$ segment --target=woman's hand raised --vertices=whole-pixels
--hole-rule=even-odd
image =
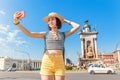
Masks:
[[[14,22],[12,22],[16,25],[20,24],[19,20],[20,20],[25,17],[25,11],[20,11],[22,12],[16,12],[13,17],[14,18]]]
[[[22,12],[16,12],[14,15],[14,19],[18,19],[19,20],[25,17],[25,11],[20,11]]]

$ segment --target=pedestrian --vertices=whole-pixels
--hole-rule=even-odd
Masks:
[[[65,19],[60,15],[54,12],[49,13],[48,16],[45,17],[44,20],[48,25],[48,27],[49,31],[47,32],[30,32],[25,28],[23,26],[20,22],[20,18],[21,20],[24,16],[24,14],[22,15],[21,16],[22,12],[20,15],[20,12],[16,12],[14,15],[14,24],[19,27],[20,30],[28,36],[32,37],[33,38],[44,38],[45,44],[45,50],[44,55],[42,61],[40,75],[41,73],[41,80],[64,80],[65,78],[65,67],[63,55],[64,49],[64,42],[65,38],[66,38],[72,34],[79,29],[80,25],[72,21],[67,20]],[[63,23],[66,23],[70,25],[71,27],[72,25],[72,29],[68,31],[64,32],[60,32],[59,30],[61,29]]]

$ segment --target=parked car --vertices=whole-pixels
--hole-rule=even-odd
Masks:
[[[7,71],[16,71],[18,69],[11,67],[10,68],[9,67]]]
[[[111,74],[115,73],[115,70],[113,68],[107,67],[103,65],[94,64],[88,67],[88,73],[92,74],[99,73],[104,73]]]

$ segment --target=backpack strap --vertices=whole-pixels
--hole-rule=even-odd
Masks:
[[[65,46],[63,49],[63,58],[65,61]],[[65,32],[62,32],[62,34],[65,42],[66,35],[65,37]]]
[[[45,54],[46,48],[46,37],[48,33],[47,31],[44,36],[44,46],[45,44],[44,52]]]
[[[63,37],[65,41],[66,35],[65,37],[65,32],[61,32],[63,36]]]

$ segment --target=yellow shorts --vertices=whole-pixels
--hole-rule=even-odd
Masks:
[[[41,69],[40,74],[43,75],[57,75],[64,76],[65,74],[65,67],[63,58],[62,54],[57,54],[59,55],[55,54],[56,55],[47,54],[45,53],[42,60]]]

